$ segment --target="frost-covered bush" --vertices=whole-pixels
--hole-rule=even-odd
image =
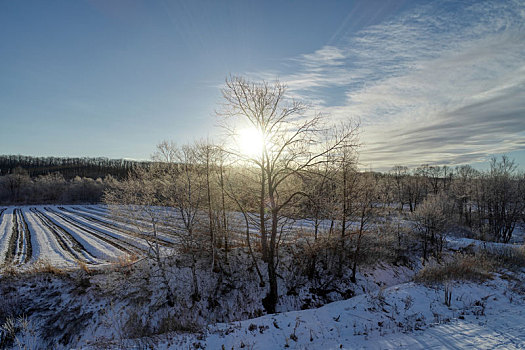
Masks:
[[[446,240],[446,233],[449,227],[453,209],[453,203],[445,193],[441,192],[435,195],[429,195],[419,207],[413,212],[412,217],[417,231],[420,237],[423,249],[423,261],[425,262],[428,258],[430,252],[439,260],[441,254]]]

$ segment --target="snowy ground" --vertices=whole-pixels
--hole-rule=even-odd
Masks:
[[[525,270],[495,272],[493,279],[481,283],[467,282],[427,285],[410,282],[417,269],[416,265],[394,266],[383,263],[359,267],[357,283],[347,285],[357,295],[349,299],[333,302],[316,309],[290,311],[248,319],[241,311],[254,311],[265,292],[255,279],[251,286],[245,283],[231,289],[220,296],[220,301],[234,316],[220,319],[246,319],[230,323],[210,323],[204,330],[191,333],[165,333],[133,339],[126,337],[132,314],[143,316],[154,324],[173,311],[178,318],[186,310],[167,307],[156,282],[145,281],[140,273],[105,270],[109,263],[127,255],[141,255],[148,245],[129,219],[109,216],[108,208],[102,205],[78,206],[32,206],[0,208],[0,268],[9,266],[24,270],[44,260],[58,267],[75,267],[80,262],[99,269],[92,275],[86,275],[81,271],[72,271],[65,277],[19,276],[0,286],[0,318],[10,306],[24,308],[24,313],[30,315],[32,330],[18,332],[17,338],[22,345],[32,344],[41,349],[44,343],[54,347],[91,349],[106,348],[205,349],[350,349],[525,349]],[[521,230],[512,244],[491,243],[459,237],[449,237],[447,244],[450,251],[488,249],[503,250],[524,241]],[[308,286],[297,297],[287,296],[284,283],[280,283],[281,303],[278,310],[297,310],[303,305],[301,297]],[[191,293],[190,287],[183,284],[183,273],[190,274],[181,267],[173,278],[174,288],[183,302]],[[214,288],[214,273],[205,269],[209,275],[198,276],[203,293]],[[190,311],[211,319],[204,299],[200,306],[192,304]],[[160,237],[167,244],[175,239],[168,231]],[[446,291],[451,292],[450,306],[445,303]],[[297,227],[309,224],[298,222]]]
[[[201,341],[194,337],[178,336],[158,348],[190,348],[197,343],[208,349],[238,349],[242,348],[255,349],[397,349],[466,349],[525,349],[525,334],[522,329],[525,324],[525,307],[523,295],[512,291],[513,283],[498,277],[483,284],[465,283],[451,283],[452,299],[450,307],[444,304],[444,286],[427,286],[411,283],[394,286],[372,294],[366,294],[311,310],[288,312],[230,324],[220,324],[209,327]]]
[[[465,282],[452,282],[446,286],[452,295],[449,307],[445,302],[445,284],[428,285],[407,282],[384,288],[372,288],[374,282],[388,277],[388,268],[378,268],[358,277],[359,288],[368,284],[364,293],[349,299],[331,303],[316,309],[284,312],[236,322],[211,324],[203,330],[190,333],[166,333],[131,339],[126,337],[129,327],[129,316],[133,314],[125,311],[132,300],[140,297],[133,282],[112,280],[116,275],[112,274],[103,290],[109,288],[121,296],[117,300],[101,294],[100,284],[107,274],[97,274],[86,284],[65,279],[34,278],[26,280],[15,280],[13,285],[17,293],[3,296],[24,303],[29,302],[30,324],[28,330],[19,332],[13,350],[20,344],[29,348],[46,348],[45,342],[54,341],[53,349],[131,349],[135,348],[174,349],[422,349],[525,349],[525,297],[524,273],[515,271],[495,274],[494,278],[483,283]],[[153,322],[164,313],[150,315],[151,309],[133,309],[140,319],[142,311]],[[130,331],[140,333],[140,324]],[[10,290],[6,285],[1,290]]]

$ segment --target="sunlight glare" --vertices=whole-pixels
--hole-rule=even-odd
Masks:
[[[260,156],[263,150],[264,144],[264,138],[261,132],[254,128],[247,128],[239,131],[239,142],[240,152],[247,156],[252,157],[256,157]]]

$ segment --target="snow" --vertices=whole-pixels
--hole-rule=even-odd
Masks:
[[[127,251],[141,252],[148,248],[144,240],[100,225],[95,225],[81,217],[72,213],[60,211],[57,206],[21,206],[7,208],[2,213],[0,220],[0,267],[4,265],[10,239],[13,232],[13,216],[16,209],[20,209],[18,216],[19,229],[23,228],[21,224],[24,218],[31,236],[32,255],[27,263],[22,264],[26,251],[27,243],[20,231],[23,249],[20,256],[16,258],[17,268],[24,270],[36,264],[45,262],[57,267],[78,267],[77,257],[89,264],[106,264],[115,261],[121,256],[127,255]],[[55,225],[66,233],[62,236],[63,242],[67,245],[66,249],[60,245],[56,236],[47,225]],[[79,244],[86,250],[78,251],[73,250],[75,244]],[[126,248],[119,250],[118,245]],[[114,244],[107,243],[111,240]],[[106,241],[99,238],[104,237]],[[76,258],[72,253],[77,254]],[[64,219],[70,219],[70,222]]]
[[[112,245],[104,241],[99,239],[95,236],[87,233],[86,231],[82,230],[61,218],[53,212],[47,210],[46,215],[51,221],[64,229],[72,235],[91,255],[107,261],[114,261],[118,256],[124,253]]]
[[[377,293],[364,294],[347,300],[332,303],[317,309],[289,312],[228,324],[219,324],[208,327],[202,340],[180,335],[171,340],[176,346],[168,346],[166,342],[158,347],[167,349],[186,348],[198,341],[206,349],[236,349],[244,347],[251,349],[386,349],[395,348],[418,349],[467,349],[514,349],[525,348],[525,335],[522,331],[525,319],[524,297],[509,292],[508,281],[497,278],[484,284],[464,283],[452,284],[452,302],[450,308],[444,304],[444,286],[429,286],[407,283],[384,289]]]
[[[104,214],[91,210],[87,210],[73,206],[65,206],[64,208],[70,213],[77,213],[80,219],[82,219],[86,222],[93,221],[98,221],[99,224],[95,223],[94,226],[98,229],[105,229],[111,227],[109,231],[119,232],[120,233],[125,232],[125,235],[121,235],[117,238],[122,239],[128,237],[132,234],[137,236],[141,234],[137,228],[137,226],[124,221],[123,219],[118,219],[113,217],[109,218],[109,213]],[[167,243],[171,243],[175,240],[165,234],[159,233],[158,238]],[[142,246],[142,249],[147,249],[142,239],[133,239],[132,244],[136,245],[137,243]],[[140,220],[134,220],[134,222],[138,222]],[[151,226],[146,223],[146,227]],[[141,221],[141,227],[143,224]]]
[[[2,214],[1,218],[0,227],[0,265],[4,263],[6,254],[8,248],[9,238],[11,233],[12,227],[12,217],[14,208],[7,208]]]
[[[198,347],[209,349],[389,349],[393,348],[410,349],[525,349],[525,302],[524,271],[510,271],[495,273],[493,279],[480,283],[459,281],[442,284],[427,285],[411,282],[417,266],[393,266],[379,262],[373,266],[363,266],[358,269],[357,283],[350,286],[355,293],[362,293],[349,299],[330,303],[316,309],[292,311],[301,307],[293,297],[288,297],[285,290],[280,290],[281,299],[278,309],[286,312],[227,323],[213,323],[211,312],[208,316],[211,323],[202,332],[186,333],[168,333],[149,339],[156,349],[192,349]],[[88,324],[77,329],[71,344],[80,349],[95,349],[98,339],[109,339],[114,346],[134,347],[137,343],[132,339],[118,339],[130,301],[133,295],[142,298],[140,285],[133,285],[119,274],[120,281],[113,280],[101,269],[100,274],[90,277],[88,285],[97,284],[96,288],[86,287],[79,295],[78,286],[72,287],[67,280],[39,281],[18,285],[16,295],[33,301],[36,295],[35,305],[53,305],[53,310],[49,307],[41,307],[32,315],[35,328],[46,329],[46,320],[55,312],[57,317],[68,314],[72,317],[89,315]],[[86,250],[86,260],[102,267],[126,254],[118,245],[138,252],[148,247],[145,241],[129,232],[133,226],[125,220],[112,220],[105,205],[81,206],[43,206],[17,207],[27,223],[31,235],[32,256],[29,262],[20,268],[25,269],[39,261],[45,260],[58,267],[71,267],[79,265],[72,255],[60,245],[56,237],[32,208],[38,209],[46,218],[69,234]],[[253,285],[226,295],[222,307],[237,315],[251,313],[246,305],[254,300],[259,300],[264,290],[257,289],[257,280]],[[475,249],[489,249],[498,250],[516,247],[523,235],[517,235],[516,240],[509,244],[485,242],[461,237],[447,237],[447,247],[452,250]],[[0,214],[0,267],[4,262],[12,231],[14,207],[9,207]],[[162,300],[160,290],[152,285],[153,294],[137,309],[149,317],[150,310],[145,308]],[[202,289],[212,284],[211,277],[199,276]],[[445,291],[450,291],[452,296],[450,306],[445,303]],[[58,333],[70,325],[57,321]],[[179,286],[179,292],[190,294],[190,287]],[[173,278],[174,283],[185,283],[179,274]],[[309,222],[297,221],[298,226],[308,229]],[[158,322],[162,316],[154,313],[152,323]],[[241,299],[243,294],[249,294],[250,301]],[[174,239],[166,232],[165,240]],[[110,299],[121,293],[121,298]]]
[[[76,264],[75,260],[71,256],[61,249],[59,245],[52,235],[50,231],[44,227],[42,223],[38,221],[34,214],[30,212],[28,208],[22,208],[23,212],[25,216],[28,227],[31,233],[33,262],[40,261],[46,261],[55,266],[62,267],[70,266]]]
[[[459,237],[448,237],[447,240],[447,248],[454,250],[460,250],[468,248],[476,250],[485,249],[492,251],[500,251],[505,249],[521,247],[524,242],[516,243],[518,242],[510,243],[503,243],[482,241],[469,238]]]

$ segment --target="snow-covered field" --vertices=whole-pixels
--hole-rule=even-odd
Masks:
[[[57,267],[75,267],[81,263],[91,266],[99,266],[115,261],[124,256],[140,256],[148,247],[147,243],[136,229],[122,220],[121,222],[109,217],[109,213],[105,207],[96,205],[82,206],[62,206],[49,205],[45,206],[27,206],[0,208],[0,266],[4,267],[8,266],[23,270],[40,263],[47,263]],[[164,239],[169,240],[169,236]]]
[[[24,307],[22,313],[27,316],[35,330],[20,331],[12,345],[33,343],[40,349],[45,344],[54,344],[60,348],[140,348],[171,349],[469,349],[525,349],[525,271],[519,268],[494,272],[493,278],[483,282],[460,281],[428,285],[411,282],[419,267],[415,264],[404,266],[390,265],[379,261],[375,266],[360,266],[356,283],[351,285],[354,297],[330,303],[315,309],[291,311],[249,319],[245,316],[228,318],[243,320],[229,323],[206,322],[207,326],[192,331],[156,333],[136,339],[126,335],[147,324],[160,324],[162,320],[179,320],[182,312],[206,313],[207,303],[191,304],[184,298],[191,294],[189,268],[173,268],[180,274],[171,276],[181,304],[192,307],[169,308],[165,305],[161,289],[143,277],[150,273],[147,261],[133,265],[133,269],[115,270],[102,268],[123,257],[143,255],[149,247],[142,232],[134,224],[125,214],[111,216],[107,207],[102,205],[47,205],[38,206],[0,207],[0,269],[10,267],[23,271],[44,262],[59,267],[76,267],[81,263],[90,267],[90,274],[77,270],[66,270],[67,274],[42,278],[33,275],[14,277],[0,287],[0,296],[6,300],[0,307]],[[220,297],[224,307],[241,312],[246,305],[262,298],[264,290],[239,290],[257,286],[256,282],[241,288],[234,287]],[[513,244],[492,243],[459,237],[448,237],[447,246],[450,253],[460,250],[499,249],[514,247],[523,243],[523,234],[520,230]],[[206,269],[208,275],[198,276],[201,291],[214,290],[214,273]],[[281,283],[282,311],[299,309]],[[167,228],[160,234],[161,243],[167,245],[178,238]],[[309,229],[308,222],[293,222],[294,227]],[[245,291],[251,295],[251,300],[239,299]],[[451,295],[449,304],[444,299],[447,292]],[[6,330],[1,328],[0,339]]]
[[[0,269],[8,267],[22,271],[42,263],[46,263],[59,268],[78,267],[80,263],[93,267],[104,266],[125,256],[140,257],[150,248],[146,239],[151,227],[147,217],[140,210],[130,215],[130,209],[113,212],[105,205],[39,205],[37,206],[20,206],[0,207]],[[162,224],[157,224],[159,242],[163,249],[171,249],[173,242],[177,240],[177,233],[184,232],[180,217],[174,210],[158,207],[149,207],[155,209],[157,218],[169,221],[169,227]],[[244,245],[245,233],[244,219],[240,213],[229,213],[229,220],[237,234],[230,236],[230,247]],[[289,219],[289,227],[294,227],[299,235],[311,235],[312,223],[304,220],[293,221]],[[253,240],[257,240],[259,236],[257,228],[250,225],[250,233]],[[297,238],[283,234],[283,242]],[[327,228],[330,222],[322,222],[320,226]]]

